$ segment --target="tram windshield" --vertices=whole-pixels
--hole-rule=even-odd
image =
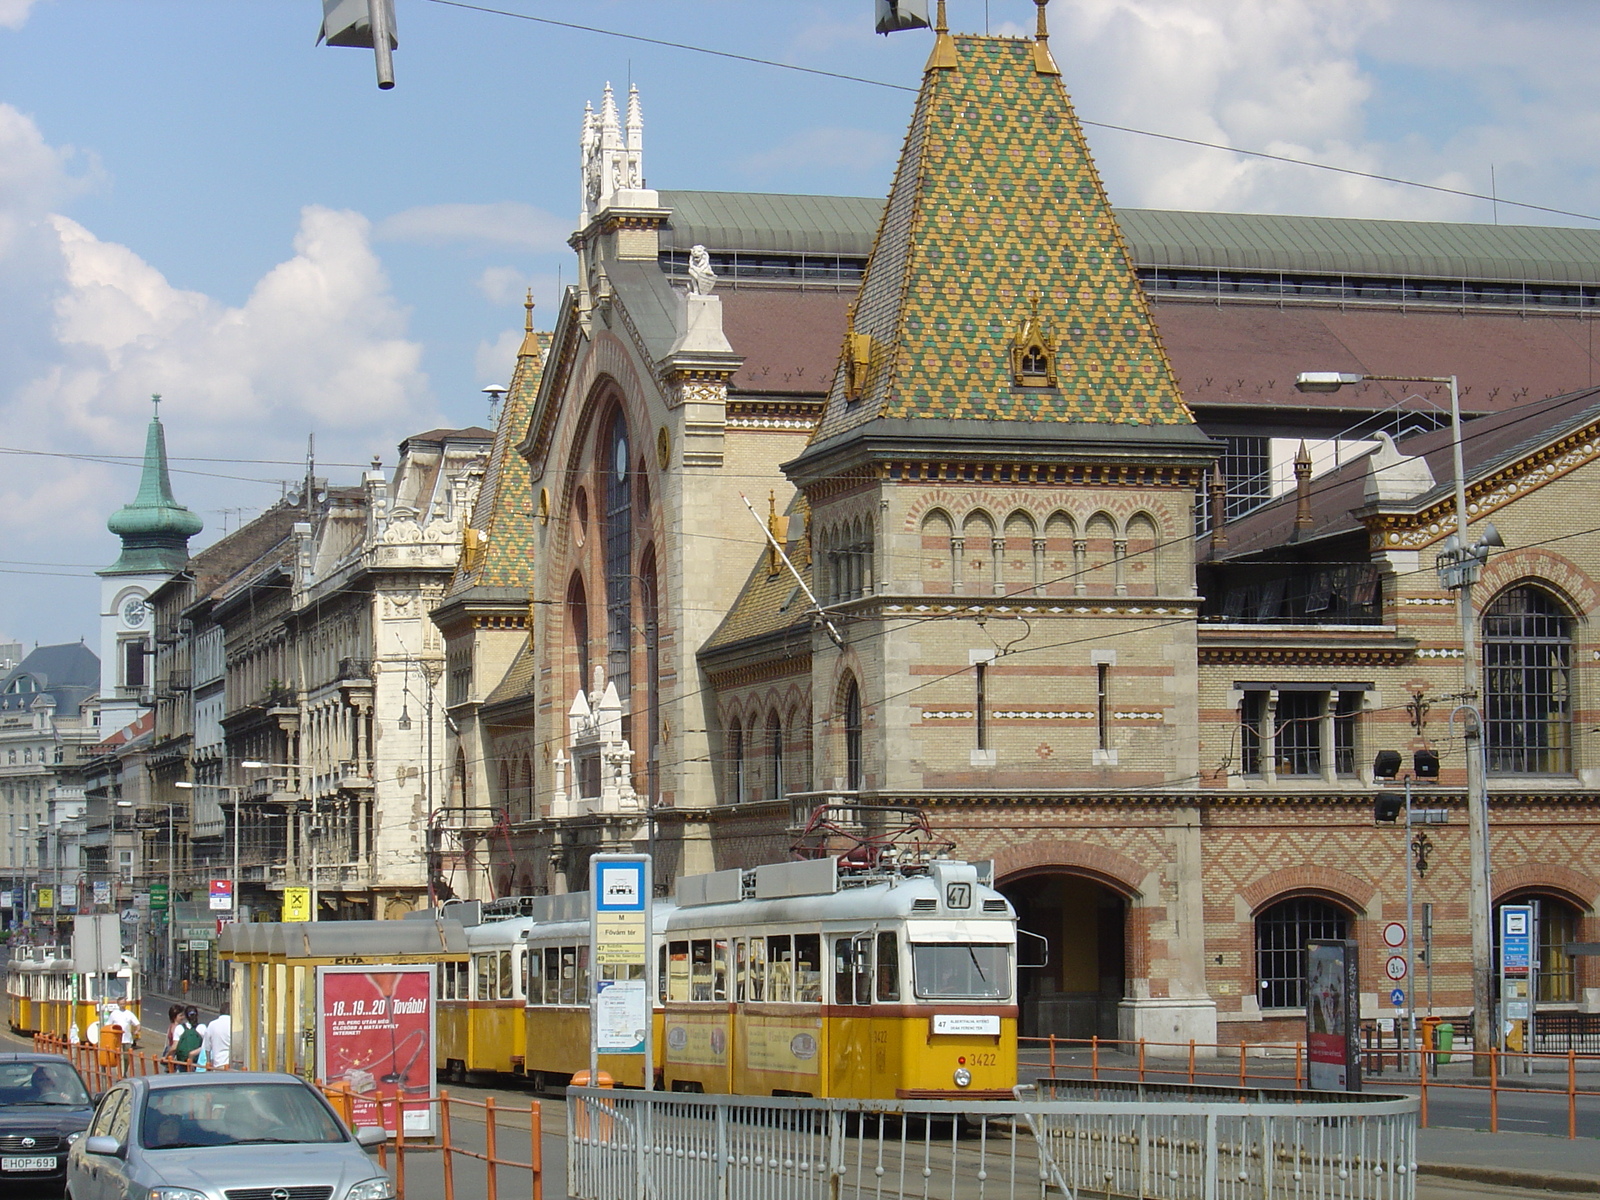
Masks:
[[[1010,997],[1009,947],[1003,944],[971,944],[955,943],[917,944],[911,945],[916,993],[919,998],[1003,1000]]]

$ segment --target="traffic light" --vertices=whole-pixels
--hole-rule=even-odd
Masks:
[[[1376,823],[1394,823],[1405,807],[1403,796],[1385,793],[1377,796],[1374,802],[1373,811],[1373,818]]]
[[[1398,774],[1401,763],[1401,757],[1398,752],[1390,750],[1383,750],[1378,752],[1374,760],[1372,771],[1374,778],[1383,779],[1394,779]]]
[[[1438,753],[1430,749],[1415,751],[1413,764],[1415,777],[1419,779],[1437,780],[1440,772],[1440,761]]]

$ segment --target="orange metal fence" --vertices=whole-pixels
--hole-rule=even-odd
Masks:
[[[392,1170],[397,1198],[404,1200],[408,1155],[437,1154],[442,1168],[444,1200],[455,1200],[458,1160],[463,1159],[483,1164],[482,1188],[475,1181],[464,1189],[466,1195],[500,1200],[503,1169],[531,1173],[530,1200],[542,1200],[542,1112],[540,1102],[531,1100],[527,1106],[498,1104],[492,1095],[480,1101],[466,1100],[442,1091],[432,1104],[439,1136],[429,1140],[407,1139],[400,1112],[394,1114],[392,1139],[378,1145],[379,1165]],[[187,1068],[175,1059],[127,1047],[106,1048],[71,1042],[54,1034],[34,1034],[35,1051],[63,1055],[75,1065],[93,1092],[99,1093],[126,1076],[168,1073]],[[377,1107],[380,1124],[388,1128],[387,1109],[399,1102],[389,1097],[359,1094],[345,1086],[320,1088],[347,1125],[353,1129],[356,1101],[367,1098]],[[517,1134],[527,1130],[530,1147],[528,1162],[504,1157],[499,1152],[500,1135],[509,1117]],[[465,1144],[459,1123],[483,1124],[482,1149]]]
[[[1018,1038],[1020,1048],[1046,1051],[1049,1072],[1087,1070],[1089,1079],[1136,1079],[1141,1082],[1178,1077],[1190,1083],[1236,1083],[1239,1087],[1308,1086],[1304,1042],[1243,1042],[1232,1045],[1195,1042],[1124,1041],[1098,1038],[1074,1039],[1051,1036]],[[1600,1087],[1578,1085],[1580,1063],[1600,1077],[1600,1055],[1581,1055],[1569,1048],[1565,1054],[1461,1050],[1438,1051],[1420,1048],[1410,1050],[1363,1048],[1363,1070],[1394,1070],[1394,1078],[1384,1078],[1384,1086],[1417,1091],[1420,1099],[1419,1126],[1428,1128],[1430,1092],[1444,1090],[1483,1093],[1487,1096],[1490,1132],[1499,1133],[1502,1096],[1549,1095],[1566,1097],[1567,1137],[1576,1139],[1579,1100],[1600,1104]],[[1563,1086],[1537,1086],[1521,1081],[1541,1074],[1562,1076]],[[1438,1068],[1448,1062],[1465,1068],[1441,1078]],[[1087,1050],[1087,1062],[1065,1060],[1065,1055],[1081,1056]],[[1249,1069],[1250,1055],[1256,1055],[1257,1069]],[[1271,1070],[1272,1063],[1281,1064],[1282,1070]]]

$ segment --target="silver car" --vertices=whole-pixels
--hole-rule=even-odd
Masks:
[[[294,1076],[273,1073],[209,1072],[127,1078],[102,1095],[86,1134],[74,1144],[68,1156],[66,1194],[74,1200],[388,1200],[396,1194],[389,1176],[369,1158],[365,1148],[385,1139],[383,1129],[361,1126],[353,1136],[320,1093]]]

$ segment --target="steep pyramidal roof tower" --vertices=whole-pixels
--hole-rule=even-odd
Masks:
[[[1042,2],[1036,39],[952,36],[940,25],[827,406],[813,440],[813,450],[869,426],[922,438],[935,431],[904,422],[955,421],[1051,423],[1057,436],[1126,442],[1204,443],[1182,398],[1080,127],[1048,48]]]
[[[152,398],[156,408],[148,427],[140,487],[134,500],[111,515],[106,527],[122,540],[122,551],[116,562],[98,573],[124,575],[174,573],[183,569],[189,560],[188,540],[203,529],[201,517],[176,502],[172,492],[162,423],[159,417],[159,395]]]

